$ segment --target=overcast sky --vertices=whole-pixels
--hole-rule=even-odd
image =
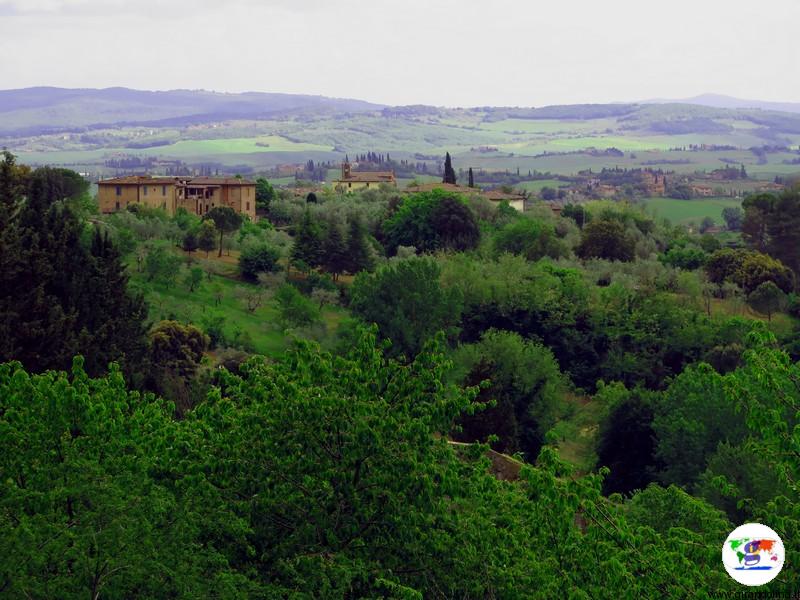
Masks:
[[[664,3],[645,0],[335,0],[0,0],[0,88],[46,85],[69,87],[123,86],[142,89],[200,88],[221,91],[259,91],[305,93],[357,98],[388,104],[429,104],[455,106],[498,105],[536,106],[545,104],[679,98],[710,92],[763,100],[800,101],[800,43],[797,26],[800,21],[800,0],[672,0]]]

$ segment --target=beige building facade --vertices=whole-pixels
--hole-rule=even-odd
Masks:
[[[127,176],[98,181],[98,199],[100,211],[105,214],[125,209],[134,204],[163,209],[172,217],[180,207],[192,214],[203,215],[213,208],[226,206],[254,220],[256,215],[255,183],[246,179],[217,177],[173,177]]]

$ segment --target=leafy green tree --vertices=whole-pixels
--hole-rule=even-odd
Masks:
[[[785,307],[788,299],[787,295],[777,286],[770,280],[761,284],[747,296],[747,302],[753,309],[762,314],[766,314],[770,322],[771,316]]]
[[[431,225],[438,237],[438,246],[443,249],[458,251],[464,251],[476,247],[480,239],[480,231],[474,215],[468,206],[458,198],[443,197],[432,210],[430,216]]]
[[[150,348],[149,355],[151,365],[150,378],[150,386],[161,394],[176,401],[176,408],[179,414],[185,413],[191,405],[190,388],[193,380],[197,373],[202,357],[209,344],[209,339],[201,330],[192,325],[184,325],[175,321],[168,320],[157,323],[149,333]]]
[[[233,233],[241,227],[244,218],[232,208],[226,206],[224,207],[215,207],[205,214],[203,218],[208,221],[212,221],[219,234],[218,250],[218,256],[222,257],[223,242],[224,234]]]
[[[775,201],[775,197],[770,194],[758,194],[760,195],[748,196],[743,202],[744,216],[741,228],[743,239],[753,248],[759,252],[766,252],[770,243],[770,237],[768,231],[768,226]]]
[[[731,231],[738,231],[741,229],[744,219],[744,211],[739,207],[725,207],[722,212],[722,217],[726,224],[727,229]]]
[[[208,258],[209,253],[217,247],[216,241],[217,229],[211,221],[203,221],[200,226],[197,238],[199,249],[206,252],[206,258]]]
[[[507,252],[525,257],[527,260],[534,261],[546,256],[557,258],[567,255],[568,250],[564,243],[558,239],[553,225],[547,222],[530,218],[522,218],[510,223],[497,232],[494,239],[494,249],[496,254]]]
[[[780,262],[768,255],[755,252],[750,252],[744,256],[732,279],[738,285],[747,293],[751,293],[763,283],[772,282],[785,293],[791,292],[794,287],[794,277],[792,271]]]
[[[182,249],[190,253],[198,249],[199,245],[196,233],[190,230],[185,235],[182,242]]]
[[[271,202],[276,199],[277,195],[272,185],[268,181],[268,180],[262,177],[258,177],[255,181],[256,185],[256,209],[268,211],[270,207]]]
[[[287,327],[307,327],[321,321],[320,311],[314,303],[299,292],[296,287],[289,284],[283,284],[277,290],[274,298],[278,309],[279,321]]]
[[[280,267],[279,262],[280,254],[278,250],[265,243],[260,243],[246,246],[241,252],[238,262],[240,272],[244,278],[253,281],[257,280],[259,273],[272,273],[280,271]]]
[[[382,225],[389,254],[395,254],[399,246],[413,246],[422,252],[429,252],[441,249],[468,249],[477,245],[480,235],[474,215],[461,199],[456,198],[439,188],[430,192],[416,193],[408,196],[403,199],[396,212],[387,218]]]
[[[746,439],[737,445],[722,442],[708,461],[706,470],[700,475],[696,488],[697,494],[714,506],[725,512],[733,523],[743,523],[754,519],[756,509],[765,506],[777,496],[786,496],[792,492],[781,482],[777,473],[759,452],[757,445],[750,439]]]
[[[742,416],[731,402],[725,390],[723,377],[706,364],[689,367],[675,379],[664,393],[658,397],[653,425],[656,441],[656,456],[660,464],[658,479],[665,484],[676,484],[687,487],[694,485],[720,443],[735,443],[747,434],[747,427]]]
[[[184,280],[185,285],[187,286],[190,292],[193,292],[201,286],[203,279],[204,273],[202,268],[198,267],[192,267],[188,271]]]
[[[351,288],[351,308],[355,314],[368,323],[377,323],[381,337],[391,340],[393,354],[403,354],[410,358],[420,351],[427,340],[440,330],[453,334],[460,318],[462,298],[456,289],[444,290],[439,283],[440,267],[431,259],[414,257],[385,265],[372,274],[363,272],[358,274]]]
[[[709,280],[721,287],[726,281],[733,281],[744,260],[747,255],[747,251],[724,248],[713,253],[706,262],[705,269]]]
[[[674,267],[686,270],[694,270],[703,266],[707,259],[707,253],[697,246],[687,244],[683,246],[675,246],[670,248],[665,254],[660,257],[661,262]]]
[[[292,263],[296,265],[301,265],[301,270],[309,270],[318,266],[322,257],[322,235],[318,224],[313,218],[309,210],[306,210],[301,221],[296,230],[294,236],[294,240],[290,255]]]
[[[582,204],[565,204],[561,212],[561,217],[573,219],[580,229],[590,220],[591,216]]]
[[[725,539],[733,527],[722,512],[707,504],[702,500],[692,496],[678,486],[673,485],[662,487],[656,484],[651,484],[646,488],[635,493],[627,503],[627,517],[635,524],[648,527],[662,535],[667,534],[670,528],[680,528],[685,530],[706,532],[716,539]]]
[[[175,276],[180,268],[181,263],[181,259],[172,253],[163,246],[160,245],[153,248],[147,255],[145,262],[145,272],[147,273],[148,281],[156,281],[165,283],[168,285],[173,281]]]
[[[634,258],[635,241],[627,234],[622,223],[616,220],[598,220],[590,222],[583,227],[581,241],[575,251],[578,256],[585,259],[592,258],[601,258],[609,260],[630,261]]]
[[[452,438],[467,442],[485,442],[490,435],[497,435],[498,439],[490,445],[495,449],[504,453],[524,452],[527,459],[534,462],[543,444],[545,434],[555,423],[564,387],[564,381],[551,351],[538,343],[524,340],[516,333],[492,330],[484,334],[477,344],[464,345],[456,351],[454,358],[459,378],[471,385],[477,385],[487,379],[491,385],[479,393],[478,402],[488,405],[493,401],[494,405],[472,415],[464,415]]]

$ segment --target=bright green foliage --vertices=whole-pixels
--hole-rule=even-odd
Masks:
[[[594,220],[583,226],[581,242],[574,252],[583,259],[592,258],[601,258],[610,260],[629,261],[634,258],[634,252],[635,242],[626,232],[623,224],[617,220]]]
[[[543,257],[559,258],[568,254],[567,246],[556,236],[555,228],[551,223],[536,219],[522,218],[506,225],[494,236],[494,249],[496,254],[507,252],[525,257],[528,260],[535,261]]]
[[[253,281],[257,279],[259,273],[271,273],[280,271],[280,266],[278,262],[280,255],[279,251],[265,243],[247,245],[241,252],[238,262],[240,272],[244,278]]]
[[[519,483],[495,480],[480,446],[457,452],[437,433],[449,430],[474,395],[442,383],[449,366],[435,345],[407,366],[384,358],[371,335],[361,336],[346,356],[330,356],[304,342],[277,364],[254,359],[242,367],[242,377],[220,372],[220,388],[178,422],[170,418],[171,407],[127,391],[117,371],[102,380],[88,380],[77,362],[71,378],[55,373],[31,377],[14,364],[0,366],[0,469],[6,478],[0,492],[0,586],[6,595],[68,598],[324,597],[489,598],[603,598],[612,593],[644,598],[677,597],[689,590],[699,596],[734,588],[719,566],[719,515],[687,500],[650,493],[630,508],[601,497],[599,476],[574,477],[549,447],[542,450],[537,468],[524,467]],[[688,507],[670,529],[659,523],[639,523],[641,505],[664,514],[669,506]]]
[[[724,378],[707,365],[702,364],[685,369],[658,398],[653,425],[656,441],[656,455],[662,466],[657,478],[665,484],[674,483],[689,487],[693,485],[720,443],[737,443],[747,435],[747,429],[743,418],[727,394],[724,385]]]
[[[779,476],[760,452],[757,444],[750,438],[736,445],[721,442],[714,454],[709,458],[707,469],[700,475],[696,489],[697,494],[716,507],[724,511],[733,523],[743,523],[754,520],[755,511],[762,510],[773,498],[790,493],[788,489],[780,480]]]
[[[688,531],[703,532],[712,539],[724,540],[733,527],[721,512],[711,507],[702,500],[693,497],[677,486],[661,487],[652,483],[645,489],[634,494],[627,504],[627,518],[633,523],[651,528],[663,535],[667,534],[671,528],[680,528]]]
[[[754,438],[753,446],[786,488],[787,492],[776,496],[769,502],[752,506],[752,512],[756,521],[767,522],[782,537],[787,553],[786,564],[797,564],[800,559],[800,471],[800,429],[797,424],[800,417],[800,389],[797,384],[800,379],[800,364],[792,362],[785,353],[775,348],[775,339],[771,334],[754,332],[748,338],[748,348],[744,354],[744,366],[726,376],[726,387],[731,400],[743,408],[747,424]],[[800,581],[796,570],[788,569],[770,589],[796,589]]]
[[[440,267],[431,259],[415,257],[387,264],[373,274],[361,273],[357,276],[351,289],[351,310],[367,323],[377,323],[381,337],[391,340],[393,353],[404,354],[409,358],[417,354],[427,340],[440,330],[452,335],[459,321],[462,303],[461,294],[455,289],[445,290],[439,285]]]

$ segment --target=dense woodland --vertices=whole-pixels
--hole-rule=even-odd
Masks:
[[[722,543],[734,526],[753,520],[769,524],[784,539],[788,565],[767,589],[777,592],[799,588],[800,501],[800,364],[800,191],[748,197],[731,221],[742,235],[730,244],[656,219],[634,204],[604,201],[566,207],[559,217],[544,205],[525,212],[439,191],[404,195],[392,189],[294,199],[260,179],[258,223],[219,207],[201,218],[140,207],[101,216],[83,178],[66,169],[29,169],[5,152],[0,167],[0,543],[0,596],[12,598],[516,598],[705,597],[739,590],[719,562]],[[585,405],[597,411],[583,452],[565,456],[571,424]],[[525,462],[516,480],[500,480],[489,466],[488,447]]]

